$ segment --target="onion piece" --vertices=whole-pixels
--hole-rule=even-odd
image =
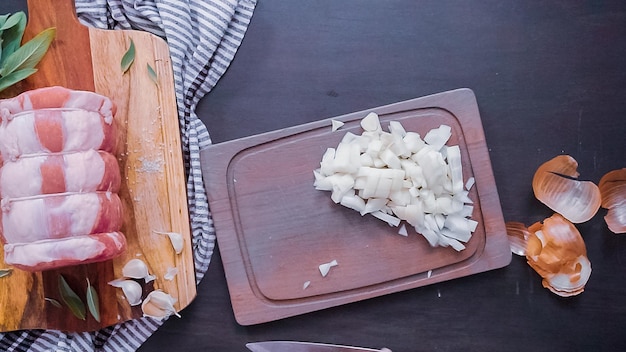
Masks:
[[[537,222],[528,228],[529,234],[527,242],[526,255],[528,264],[543,278],[542,285],[557,295],[565,297],[581,293],[591,274],[591,264],[587,257],[584,240],[574,225],[560,214],[556,213],[541,223]]]
[[[601,202],[601,198],[599,189],[593,182],[587,181],[581,181],[575,178],[580,174],[576,171],[578,164],[575,159],[568,155],[560,155],[541,165],[537,170],[533,178],[532,185],[536,198],[556,212],[562,214],[565,218],[574,223],[581,223],[587,221],[593,217],[599,209]]]
[[[330,270],[330,268],[338,265],[338,263],[336,260],[332,260],[331,262],[321,264],[320,266],[319,264],[319,270],[322,276],[322,277],[326,277]]]
[[[626,233],[626,168],[621,169],[613,170],[607,173],[601,178],[598,186],[601,196],[602,201],[601,206],[609,210],[604,218],[610,230],[617,234],[622,233]]]
[[[344,122],[336,120],[332,119],[334,120],[331,120],[331,125],[332,125],[331,129],[333,132],[337,130],[343,126],[344,124]]]

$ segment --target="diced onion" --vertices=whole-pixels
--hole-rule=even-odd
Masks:
[[[389,122],[389,132],[383,131],[378,115],[371,111],[360,122],[363,132],[359,136],[348,131],[336,148],[328,148],[324,153],[318,169],[314,170],[314,187],[318,190],[331,192],[331,199],[336,203],[357,211],[362,215],[368,214],[397,227],[404,221],[415,228],[432,246],[451,247],[458,251],[464,249],[478,223],[470,218],[473,212],[472,201],[468,195],[474,181],[473,176],[464,181],[460,146],[447,144],[452,134],[451,126],[442,125],[427,132],[423,140],[418,133],[406,130],[398,120]],[[405,228],[398,233],[409,236]]]

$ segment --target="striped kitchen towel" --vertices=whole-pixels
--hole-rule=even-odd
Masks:
[[[101,29],[131,29],[147,31],[166,39],[169,46],[174,75],[185,166],[188,176],[187,187],[193,242],[196,281],[200,282],[208,268],[215,243],[215,233],[210,216],[207,198],[203,183],[199,151],[212,143],[206,127],[194,112],[199,100],[211,90],[228,67],[242,41],[256,6],[256,0],[76,0],[76,10],[81,23]],[[140,318],[94,332],[68,333],[52,330],[35,330],[0,333],[0,351],[134,351],[158,329],[162,322],[151,318]]]

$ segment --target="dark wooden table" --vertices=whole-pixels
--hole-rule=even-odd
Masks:
[[[626,167],[626,1],[381,1],[331,0],[300,2],[260,0],[242,45],[227,73],[196,110],[209,129],[214,143],[221,142],[461,87],[473,88],[478,101],[505,219],[531,224],[552,214],[533,197],[530,183],[537,165],[559,154],[569,154],[578,160],[581,178],[597,182],[609,170]],[[197,299],[182,312],[182,319],[171,318],[141,347],[139,351],[244,351],[246,341],[289,339],[390,348],[395,351],[626,351],[626,235],[614,235],[605,227],[602,210],[590,221],[579,225],[594,270],[583,294],[565,300],[542,288],[540,278],[521,257],[514,256],[510,265],[502,269],[260,325],[243,327],[234,320],[219,250],[215,253],[209,270],[199,286]],[[0,12],[13,11],[21,2],[3,1]]]

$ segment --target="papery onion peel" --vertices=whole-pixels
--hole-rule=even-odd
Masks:
[[[599,186],[602,201],[601,206],[609,210],[604,218],[610,230],[615,233],[626,233],[626,168],[621,169],[613,170],[607,173],[600,179]]]
[[[566,297],[582,293],[591,273],[591,264],[587,256],[584,240],[575,226],[561,215],[557,213],[542,222],[535,223],[528,228],[529,235],[527,240],[526,257],[529,265],[543,278],[542,285],[559,296]]]
[[[521,256],[526,256],[526,248],[529,235],[528,229],[523,223],[519,222],[510,221],[505,223],[507,235],[512,253]]]
[[[597,185],[590,181],[582,181],[577,179],[579,173],[576,171],[578,164],[574,158],[568,155],[560,155],[541,165],[535,173],[532,183],[533,190],[536,198],[553,210],[561,215],[573,223],[581,223],[587,221],[593,217],[599,209],[601,202],[600,192]]]

